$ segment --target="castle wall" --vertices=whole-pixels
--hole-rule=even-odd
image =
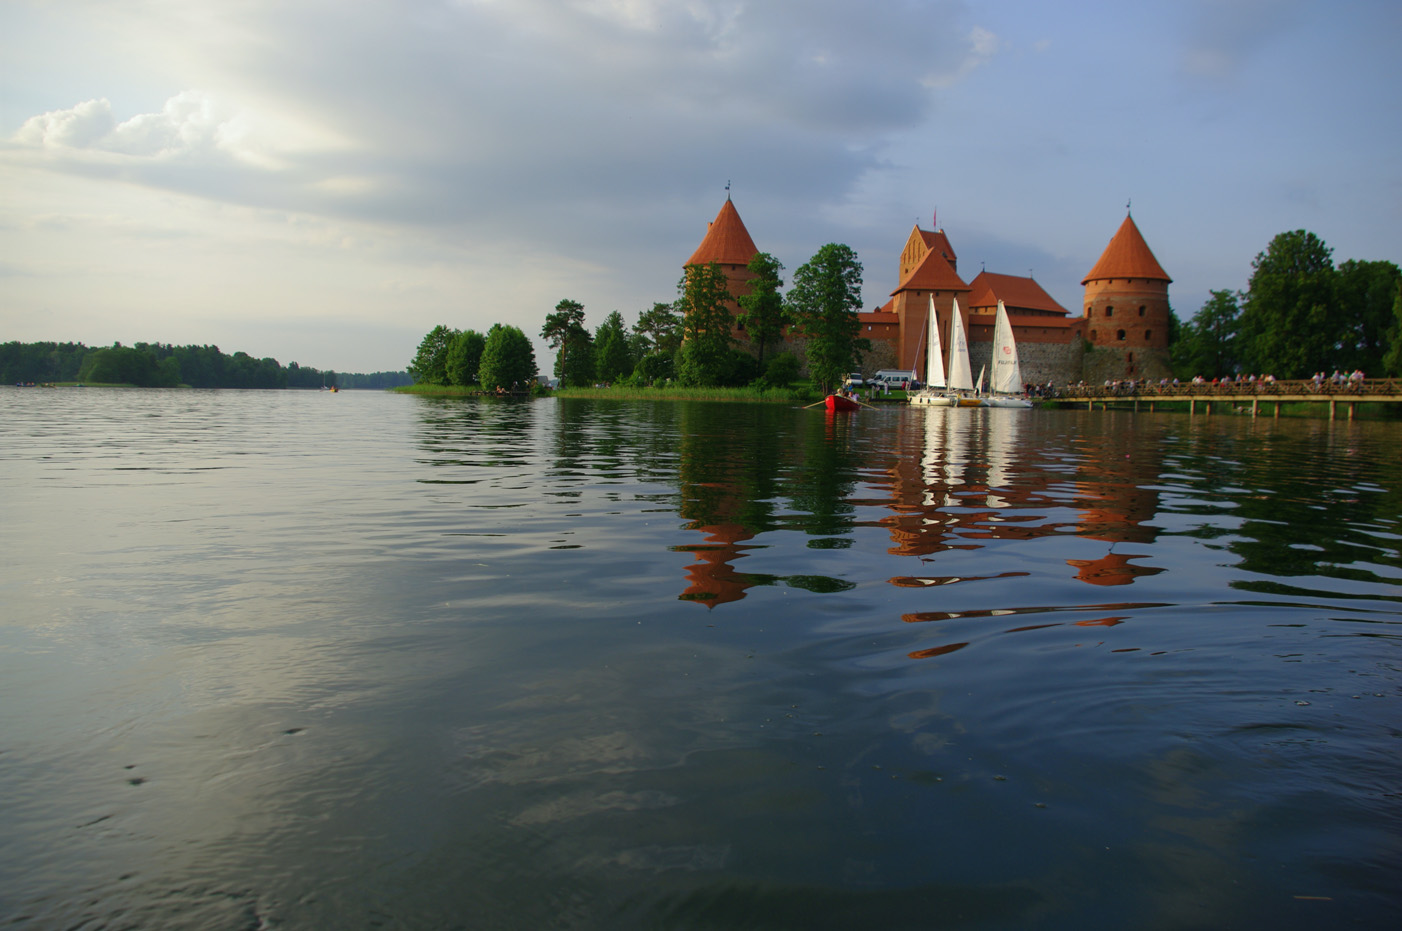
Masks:
[[[1050,383],[1058,385],[1072,384],[1082,379],[1082,365],[1085,354],[1083,340],[1073,339],[1068,342],[1045,342],[1019,341],[1017,345],[1019,363],[1023,382],[1027,384],[1044,385]],[[983,366],[991,373],[993,344],[991,340],[970,341],[970,360],[975,379]],[[985,374],[985,389],[991,375]]]

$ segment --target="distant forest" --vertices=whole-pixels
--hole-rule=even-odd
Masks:
[[[102,384],[126,384],[144,387],[243,388],[330,388],[383,389],[413,383],[407,371],[352,374],[299,366],[295,361],[284,367],[273,358],[256,359],[241,351],[227,356],[216,346],[178,346],[156,343],[137,343],[129,347],[116,343],[109,347],[88,347],[81,343],[40,342],[36,343],[9,342],[0,345],[0,384],[75,382]]]

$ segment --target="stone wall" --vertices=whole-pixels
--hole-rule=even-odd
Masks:
[[[1038,385],[1054,384],[1061,385],[1074,383],[1082,379],[1082,366],[1085,355],[1083,340],[1073,339],[1067,343],[1033,342],[1019,342],[1017,348],[1023,382]],[[977,378],[980,367],[987,367],[991,373],[992,342],[975,342],[970,344],[970,358],[973,375]],[[985,389],[991,376],[985,375]]]
[[[1134,378],[1153,381],[1173,377],[1167,349],[1123,349],[1116,347],[1098,346],[1086,352],[1080,375],[1075,380],[1082,380],[1091,385],[1099,385],[1105,382],[1125,379],[1129,366],[1128,353],[1134,353]]]

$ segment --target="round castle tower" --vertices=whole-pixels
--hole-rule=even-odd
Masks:
[[[1171,312],[1167,289],[1172,280],[1158,263],[1131,217],[1127,216],[1095,265],[1082,281],[1085,290],[1083,332],[1088,342],[1098,351],[1086,358],[1087,377],[1092,380],[1104,378],[1158,378],[1172,376],[1168,362],[1169,318]]]

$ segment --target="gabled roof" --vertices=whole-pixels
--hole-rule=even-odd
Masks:
[[[932,231],[923,230],[919,230],[922,239],[929,250],[941,254],[953,265],[957,265],[957,257],[943,229]]]
[[[1115,278],[1141,278],[1172,282],[1170,278],[1158,263],[1131,217],[1127,216],[1095,265],[1082,281],[1082,286],[1093,280]]]
[[[932,249],[917,266],[913,268],[892,294],[907,290],[945,290],[968,291],[969,287],[958,275],[940,251]]]
[[[1011,315],[1015,309],[1047,311],[1063,315],[1070,313],[1055,301],[1033,278],[1007,275],[982,271],[970,284],[971,293],[968,300],[970,307],[995,307],[999,299],[1003,300]]]
[[[714,221],[709,224],[707,232],[701,243],[684,265],[688,266],[709,264],[713,262],[731,265],[746,265],[759,252],[731,200],[727,199]]]

